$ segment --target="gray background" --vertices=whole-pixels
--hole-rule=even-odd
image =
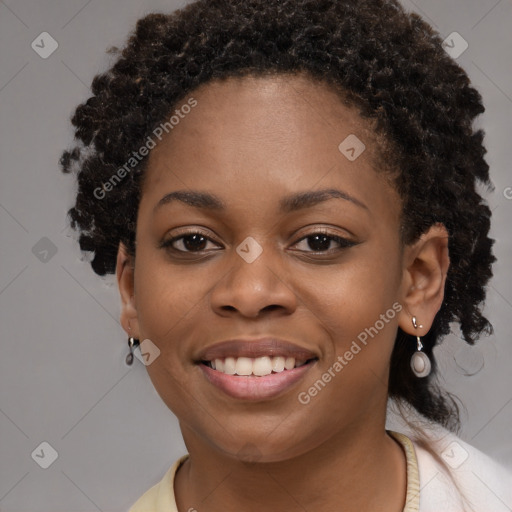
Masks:
[[[142,493],[159,480],[175,459],[185,452],[178,425],[153,388],[144,366],[136,359],[132,368],[125,366],[126,337],[119,323],[120,305],[114,278],[96,277],[80,253],[72,231],[67,227],[66,212],[73,202],[74,178],[61,174],[57,163],[61,152],[72,143],[72,132],[69,119],[74,108],[89,95],[89,85],[94,75],[109,66],[108,45],[121,45],[139,17],[153,10],[170,11],[183,4],[161,0],[52,0],[0,0],[0,142],[1,146],[0,229],[0,314],[1,336],[0,379],[0,510],[5,511],[125,511]],[[485,310],[495,327],[495,333],[470,350],[456,334],[450,335],[438,350],[444,386],[459,396],[467,408],[461,437],[512,469],[512,376],[512,347],[511,338],[512,294],[511,259],[512,177],[509,166],[512,159],[512,2],[508,0],[406,0],[403,5],[422,14],[445,38],[455,30],[469,42],[469,48],[457,59],[483,96],[487,111],[477,122],[486,130],[486,142],[495,191],[486,195],[493,211],[493,234],[498,259]],[[58,452],[58,457],[48,469],[42,469],[30,455],[45,440]],[[43,60],[30,46],[46,30],[60,45],[52,55]]]

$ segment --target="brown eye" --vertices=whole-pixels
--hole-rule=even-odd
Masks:
[[[184,248],[188,251],[199,251],[204,250],[207,243],[207,238],[199,234],[195,234],[193,235],[187,235],[182,237],[176,240],[181,240]]]
[[[164,241],[160,246],[162,248],[166,248],[176,252],[187,253],[199,253],[207,250],[208,242],[214,243],[211,239],[202,233],[197,231],[191,231]]]
[[[308,248],[312,249],[312,251],[308,251],[307,249],[299,249],[304,252],[329,253],[333,252],[356,245],[357,243],[346,238],[320,231],[320,232],[313,233],[306,236],[301,239],[296,243],[307,241],[304,245]],[[334,249],[330,250],[331,245],[334,241],[338,245],[338,249]]]

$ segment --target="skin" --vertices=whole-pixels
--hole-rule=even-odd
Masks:
[[[335,511],[373,510],[399,512],[404,508],[406,489],[406,461],[402,449],[385,431],[389,362],[398,326],[415,336],[427,333],[442,302],[448,264],[447,233],[442,225],[433,226],[413,245],[402,247],[399,236],[401,200],[384,174],[376,171],[377,148],[371,128],[353,108],[346,107],[329,87],[300,75],[246,78],[206,83],[192,93],[198,104],[150,154],[137,217],[136,258],[131,258],[121,243],[116,266],[122,304],[121,322],[126,331],[140,340],[151,339],[161,353],[146,369],[157,391],[178,418],[190,457],[176,474],[175,493],[179,510],[217,511],[240,510]],[[193,360],[198,351],[223,339],[266,336],[285,338],[320,355],[299,383],[274,399],[249,402],[231,398],[210,384]],[[306,406],[298,402],[297,394],[306,390],[344,354],[362,331],[376,322],[396,301],[404,307]],[[311,207],[287,213],[279,212],[279,201],[290,194],[327,188],[340,189],[365,205],[334,197]],[[175,201],[154,209],[162,197],[172,191],[193,189],[213,193],[226,202],[226,211],[210,211]],[[338,145],[351,133],[366,144],[366,150],[352,163],[339,152]],[[183,238],[174,242],[175,250],[158,246],[163,241],[182,234],[185,228],[197,229],[210,240],[185,246]],[[248,235],[258,242],[264,252],[249,264],[235,250]],[[334,239],[319,250],[310,237],[322,229],[356,243],[342,248]],[[411,319],[414,314],[422,327],[414,330]]]

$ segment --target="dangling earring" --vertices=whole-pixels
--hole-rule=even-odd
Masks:
[[[410,363],[412,371],[417,377],[421,378],[425,377],[429,375],[431,371],[431,363],[429,357],[425,353],[421,351],[423,347],[419,336],[417,336],[417,351],[412,355]],[[415,329],[418,328],[417,322],[415,316],[412,317],[412,322]],[[421,324],[419,327],[420,328],[424,327]]]
[[[132,365],[134,357],[133,351],[135,347],[139,346],[139,340],[129,336],[128,340],[128,344],[130,352],[129,353],[126,357],[125,361],[127,365]]]

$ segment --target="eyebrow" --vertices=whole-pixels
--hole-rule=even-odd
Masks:
[[[364,209],[369,210],[365,204],[356,198],[343,191],[336,189],[331,188],[319,190],[301,192],[293,194],[282,199],[279,204],[281,213],[290,213],[302,209],[312,207],[322,202],[335,198],[348,201]],[[154,208],[154,212],[161,207],[175,201],[179,201],[193,207],[207,210],[218,211],[226,211],[226,204],[217,196],[210,193],[193,190],[182,190],[169,193],[162,197]]]

